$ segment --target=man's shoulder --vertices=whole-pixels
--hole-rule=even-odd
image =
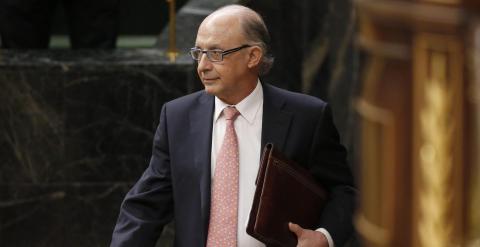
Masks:
[[[265,97],[271,97],[271,100],[284,100],[287,105],[295,107],[305,108],[321,108],[326,107],[327,103],[321,99],[313,96],[301,93],[291,91],[274,86],[269,84],[264,84],[264,91]]]
[[[200,91],[195,92],[172,100],[165,103],[168,107],[177,108],[191,107],[203,102],[209,99],[211,97],[204,90],[200,90]]]

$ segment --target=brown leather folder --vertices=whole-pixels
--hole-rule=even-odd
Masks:
[[[285,247],[296,246],[297,242],[297,237],[289,229],[288,222],[292,222],[298,224],[303,228],[315,230],[319,222],[320,215],[327,198],[326,190],[322,186],[318,184],[307,170],[294,162],[285,158],[282,154],[274,150],[273,144],[268,143],[265,147],[262,155],[261,162],[256,182],[256,189],[247,227],[247,233],[262,242],[269,246],[280,246]]]

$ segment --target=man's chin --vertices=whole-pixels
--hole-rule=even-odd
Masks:
[[[204,85],[204,89],[206,93],[213,95],[216,95],[217,89],[216,91],[214,86],[206,85]]]

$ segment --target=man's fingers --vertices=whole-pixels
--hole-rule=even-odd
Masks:
[[[297,235],[297,237],[300,237],[302,233],[303,229],[304,228],[302,228],[298,225],[290,222],[289,225],[289,227],[290,231],[291,231]]]

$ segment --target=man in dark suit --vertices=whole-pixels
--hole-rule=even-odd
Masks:
[[[237,5],[230,5],[217,10],[206,18],[199,27],[195,47],[191,49],[192,57],[199,62],[197,70],[205,89],[169,102],[163,106],[155,137],[151,162],[141,178],[125,197],[113,235],[111,246],[154,246],[163,226],[175,219],[175,246],[265,246],[245,233],[246,224],[255,188],[255,179],[258,169],[261,148],[268,142],[274,143],[276,148],[308,169],[318,182],[326,186],[330,195],[316,229],[305,229],[293,223],[288,226],[298,239],[298,246],[342,246],[351,234],[355,191],[350,170],[346,162],[346,150],[339,142],[338,133],[333,123],[330,107],[324,102],[314,97],[286,91],[258,81],[259,76],[267,72],[273,61],[266,55],[269,36],[262,18],[251,9]]]

